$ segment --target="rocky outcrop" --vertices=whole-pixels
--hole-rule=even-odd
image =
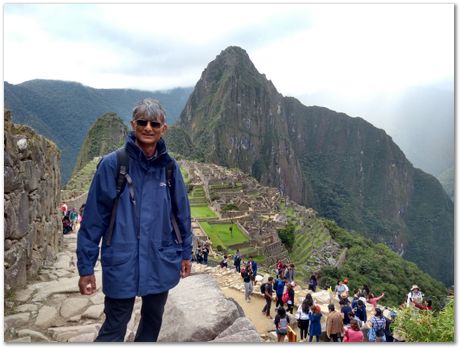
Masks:
[[[382,242],[407,259],[416,263],[426,272],[449,285],[453,283],[454,247],[454,208],[452,202],[435,178],[413,167],[400,149],[386,133],[360,118],[356,118],[321,107],[303,105],[297,99],[281,95],[270,80],[258,72],[245,50],[238,47],[227,47],[204,70],[182,113],[179,125],[191,138],[194,158],[228,167],[237,167],[258,179],[260,183],[278,188],[280,192],[296,202],[315,209],[321,216],[335,221],[344,228],[356,231],[375,242]]]
[[[38,270],[48,261],[52,261],[62,243],[61,223],[58,208],[60,197],[60,171],[59,167],[60,155],[57,146],[45,138],[37,134],[30,128],[26,126],[13,124],[10,111],[4,111],[4,118],[4,246],[5,250],[4,263],[5,291],[24,286],[27,280],[37,275]]]

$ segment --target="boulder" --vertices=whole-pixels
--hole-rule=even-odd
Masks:
[[[262,341],[254,325],[247,317],[241,317],[236,319],[234,323],[229,327],[217,336],[212,342],[216,342],[225,343],[225,342],[232,343],[258,343],[262,342]]]
[[[181,280],[177,286],[170,291],[165,308],[162,327],[158,339],[159,342],[201,342],[210,341],[214,339],[227,328],[232,325],[239,316],[239,312],[236,305],[230,300],[226,299],[213,277],[207,274],[197,274]]]
[[[50,326],[51,324],[55,322],[58,316],[58,313],[56,308],[49,306],[44,305],[41,309],[40,309],[36,319],[35,324],[37,327],[41,327],[45,328]]]

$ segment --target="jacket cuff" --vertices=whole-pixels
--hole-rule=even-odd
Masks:
[[[80,276],[94,275],[94,268],[92,266],[88,265],[78,265],[78,271]]]
[[[191,254],[191,248],[187,248],[183,250],[182,255],[182,260],[190,260],[192,259]]]

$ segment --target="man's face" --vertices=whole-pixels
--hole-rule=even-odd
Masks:
[[[141,114],[137,115],[135,119],[131,121],[131,125],[136,139],[140,146],[147,145],[153,145],[157,143],[160,139],[162,135],[166,132],[167,126],[164,121],[162,117],[157,115],[153,116],[145,116]]]

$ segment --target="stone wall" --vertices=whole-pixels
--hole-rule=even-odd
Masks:
[[[48,261],[53,261],[56,253],[62,244],[62,226],[58,209],[60,198],[60,154],[56,144],[37,134],[30,128],[26,126],[13,124],[10,111],[4,111],[4,118],[4,282],[5,290],[20,288],[25,285],[27,280],[37,275],[39,269]]]

